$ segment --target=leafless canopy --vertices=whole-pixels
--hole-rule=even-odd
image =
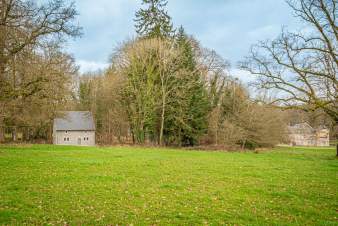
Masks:
[[[15,56],[26,49],[29,48],[33,49],[39,46],[54,44],[62,42],[64,35],[74,37],[80,35],[81,28],[73,23],[77,14],[73,3],[66,5],[63,0],[57,0],[49,1],[45,4],[37,4],[36,1],[16,0],[0,0],[0,84],[5,85],[5,75],[8,62]]]
[[[294,12],[295,16],[300,18],[305,24],[306,28],[299,32],[289,32],[284,29],[279,37],[272,41],[267,41],[261,42],[251,48],[250,54],[244,61],[240,63],[240,68],[249,72],[257,77],[255,84],[258,88],[278,91],[277,98],[273,101],[285,107],[296,108],[306,110],[323,109],[333,120],[338,121],[338,85],[337,81],[338,63],[338,31],[337,22],[338,12],[337,10],[338,4],[337,0],[288,0],[287,2]]]

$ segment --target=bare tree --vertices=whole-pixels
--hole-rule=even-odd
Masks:
[[[288,0],[287,2],[294,12],[295,16],[299,17],[307,26],[307,29],[297,33],[284,30],[278,38],[272,41],[261,42],[253,46],[248,57],[242,62],[240,62],[240,68],[249,72],[257,77],[255,84],[258,88],[268,90],[278,91],[278,95],[273,102],[287,108],[295,108],[308,111],[311,110],[321,109],[326,113],[337,123],[338,121],[338,84],[337,80],[338,66],[338,39],[337,10],[338,4],[336,0]]]
[[[102,144],[112,144],[116,142],[122,143],[128,141],[129,135],[128,131],[129,127],[128,120],[126,112],[125,103],[122,99],[122,91],[124,82],[124,78],[112,67],[104,71],[98,70],[100,71],[91,72],[83,74],[79,78],[79,83],[77,107],[78,110],[89,110],[93,113],[96,123],[96,127],[97,141]]]
[[[159,141],[159,145],[163,145],[163,138],[164,126],[167,108],[167,106],[171,100],[170,99],[170,95],[173,91],[173,90],[177,88],[174,83],[175,83],[176,71],[178,70],[178,66],[173,61],[178,58],[177,50],[176,52],[170,45],[165,46],[165,43],[159,43],[159,50],[158,62],[159,68],[160,90],[160,99],[161,97],[160,106],[161,112]],[[164,44],[164,46],[160,45]]]
[[[66,5],[63,0],[54,0],[42,5],[37,4],[35,1],[11,0],[1,0],[0,3],[0,87],[1,85],[0,96],[4,98],[10,97],[11,92],[6,91],[8,76],[8,64],[11,59],[21,52],[28,48],[36,47],[60,43],[65,35],[73,37],[80,35],[80,27],[74,24],[74,20],[77,14],[73,3]]]
[[[156,58],[158,48],[156,48],[158,43],[155,39],[151,40],[144,39],[139,41],[131,41],[122,46],[114,55],[112,60],[113,62],[113,66],[122,77],[123,82],[122,97],[127,113],[131,131],[134,142],[143,143],[146,141],[147,136],[155,137],[157,131],[154,130],[156,121],[156,111],[158,103],[158,94],[156,91],[156,83],[158,80],[158,75]]]
[[[45,139],[50,138],[50,125],[58,109],[66,104],[71,99],[71,93],[72,79],[77,71],[73,58],[66,54],[62,53],[59,49],[50,48],[46,48],[41,52],[37,53],[27,49],[23,51],[10,61],[12,79],[10,81],[12,92],[11,97],[0,103],[4,103],[4,108],[0,110],[6,113],[2,115],[4,122],[0,121],[0,126],[10,127],[15,128],[24,126],[30,128],[33,133],[29,134],[36,138],[40,137]],[[14,136],[15,138],[15,129]]]
[[[72,58],[60,52],[60,47],[66,36],[77,37],[80,33],[80,27],[73,22],[77,14],[73,3],[67,4],[62,0],[52,0],[44,4],[39,4],[32,0],[0,0],[0,126],[3,126],[5,118],[24,117],[24,113],[16,108],[25,109],[29,109],[38,103],[48,100],[46,106],[55,103],[51,101],[63,99],[66,95],[63,88],[66,81],[70,79],[69,74],[74,74]],[[60,78],[62,82],[55,82]],[[59,87],[61,91],[58,94]],[[49,110],[53,109],[46,107]]]

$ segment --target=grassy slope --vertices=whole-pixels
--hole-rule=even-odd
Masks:
[[[288,224],[303,225],[307,224],[326,225],[337,225],[338,160],[334,157],[335,149],[312,149],[308,148],[282,149],[258,154],[250,153],[231,153],[166,150],[120,147],[108,148],[94,148],[60,147],[44,145],[36,145],[28,147],[10,147],[0,146],[0,224],[60,224],[69,223],[73,225],[86,224],[153,224],[224,224]]]

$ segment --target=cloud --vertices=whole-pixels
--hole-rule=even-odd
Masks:
[[[280,30],[281,29],[277,26],[270,25],[266,25],[266,26],[259,27],[255,29],[248,32],[248,36],[253,39],[260,40],[264,39],[273,38],[277,36]]]
[[[79,67],[80,65],[80,70],[79,68],[80,73],[91,72],[99,70],[103,70],[109,67],[109,64],[107,63],[94,61],[78,60],[77,63]]]
[[[253,81],[254,81],[255,77],[248,72],[240,69],[234,68],[232,69],[230,69],[230,75],[231,75],[236,78],[237,78],[247,84]]]
[[[228,60],[234,65],[246,55],[249,50],[250,46],[258,41],[273,38],[278,35],[282,25],[287,25],[292,29],[298,25],[290,10],[284,0],[215,0],[211,1],[199,0],[168,0],[168,12],[172,18],[175,27],[183,25],[187,32],[195,37],[205,47],[213,49],[223,57]],[[88,69],[105,67],[107,61],[115,48],[124,40],[135,36],[134,19],[135,13],[141,5],[141,0],[75,0],[77,8],[80,14],[78,20],[84,31],[84,36],[74,41],[70,40],[67,50],[72,54],[81,66],[81,72]]]
[[[138,7],[137,1],[131,0],[76,0],[76,7],[79,13],[78,22],[83,28],[83,36],[74,40],[69,40],[66,50],[72,53],[77,61],[89,62],[92,66],[95,61],[99,66],[103,62],[108,61],[110,56],[119,43],[128,38],[134,36],[134,29],[133,20],[134,14]]]

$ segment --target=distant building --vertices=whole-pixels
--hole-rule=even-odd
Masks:
[[[93,117],[90,111],[66,111],[62,113],[62,117],[56,118],[54,119],[53,128],[53,143],[59,145],[74,145],[91,146],[95,146],[95,126]]]
[[[289,137],[290,143],[291,145],[308,146],[329,146],[329,131],[326,127],[322,126],[316,129],[312,128],[308,123],[299,123],[301,124],[296,124],[292,126],[288,126]]]

